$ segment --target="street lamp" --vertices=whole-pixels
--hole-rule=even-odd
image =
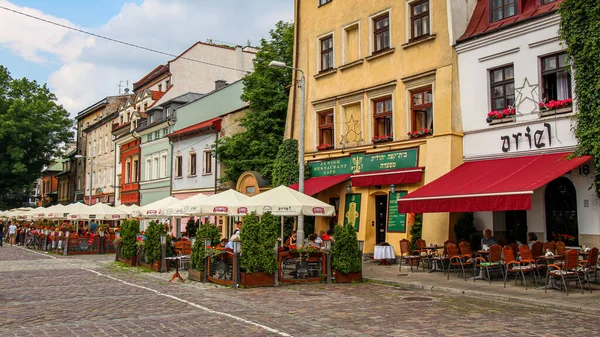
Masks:
[[[93,158],[89,158],[90,160],[90,190],[89,205],[92,205],[93,178]],[[88,159],[88,157],[81,155],[78,154],[73,157],[77,159],[83,158]]]
[[[241,241],[237,240],[233,240],[232,243],[233,243],[234,261],[234,288],[239,288],[240,280],[240,262],[239,262],[241,250]]]
[[[298,191],[304,194],[304,156],[305,150],[304,146],[305,128],[305,77],[304,72],[300,69],[288,66],[284,63],[279,61],[271,61],[268,67],[278,69],[287,68],[301,73],[301,78],[298,85],[301,90],[301,102],[299,136],[299,174]],[[300,214],[298,217],[297,232],[297,242],[304,243],[304,215]]]

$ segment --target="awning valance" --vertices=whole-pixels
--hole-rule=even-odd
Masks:
[[[571,159],[566,159],[571,153],[557,153],[511,158],[466,162],[445,175],[402,198],[398,203],[398,212],[403,213],[460,212],[522,210],[531,209],[531,196],[534,190],[561,176],[589,160],[591,156],[584,156]]]
[[[372,172],[356,174],[352,176],[352,186],[368,186],[397,184],[395,185],[403,184],[408,184],[420,182],[422,181],[423,167],[414,167],[416,168],[411,168],[396,170],[389,170],[376,172]]]
[[[333,186],[349,179],[351,175],[349,174],[343,174],[341,175],[330,176],[314,177],[310,178],[305,181],[304,188],[304,194],[311,196],[316,194]],[[298,190],[298,182],[289,186],[291,189]]]

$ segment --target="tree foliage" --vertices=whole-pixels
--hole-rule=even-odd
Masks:
[[[267,66],[273,59],[292,65],[294,33],[293,24],[280,21],[270,33],[270,40],[261,39],[260,48],[253,62],[255,71],[243,77],[244,90],[241,98],[250,104],[250,109],[245,116],[240,119],[240,126],[244,127],[245,131],[229,137],[224,137],[219,140],[216,150],[217,156],[226,168],[222,179],[226,181],[235,181],[245,171],[252,170],[257,171],[268,179],[272,176],[273,164],[283,137],[288,104],[289,88],[292,78],[290,69],[272,69]]]
[[[410,237],[411,251],[413,251],[417,250],[416,240],[417,242],[417,240],[422,238],[422,227],[423,215],[421,214],[415,214],[414,217],[414,222],[410,230]]]
[[[3,207],[21,206],[13,196],[22,194],[23,190],[31,187],[33,183],[40,175],[43,168],[51,163],[52,159],[60,156],[65,143],[72,139],[73,134],[71,130],[72,122],[67,111],[56,102],[56,96],[44,85],[40,86],[37,82],[26,79],[13,79],[6,67],[0,66],[0,144],[4,144],[0,148],[0,204],[4,203]]]
[[[268,274],[272,274],[276,272],[278,267],[274,249],[279,235],[278,217],[274,216],[270,213],[263,214],[260,222],[257,215],[253,213],[246,216],[243,229],[240,234],[240,238],[242,246],[241,267],[249,273],[256,272],[264,272]]]
[[[189,238],[195,237],[199,225],[199,221],[195,221],[193,217],[191,217],[188,221],[186,225],[186,232]]]
[[[218,227],[214,224],[210,223],[201,224],[200,225],[196,233],[196,239],[192,251],[191,257],[190,257],[193,268],[199,271],[204,271],[204,260],[206,252],[206,248],[204,245],[204,241],[207,237],[211,239],[211,244],[215,246],[220,243],[221,232]]]
[[[146,240],[145,239],[144,250],[146,259],[146,263],[151,264],[153,261],[160,260],[162,255],[161,249],[160,238],[161,235],[169,236],[166,229],[165,225],[159,223],[151,220],[145,232]],[[170,246],[170,242],[167,242],[167,246]]]
[[[357,234],[354,226],[346,224],[347,225],[340,225],[335,227],[334,234],[334,238],[335,240],[332,246],[332,265],[333,269],[343,274],[347,274],[357,272],[361,269],[361,253],[358,246]]]
[[[590,155],[594,157],[596,169],[595,174],[596,192],[600,196],[600,136],[600,101],[597,96],[600,90],[600,2],[596,0],[565,0],[560,6],[559,11],[561,18],[560,36],[567,47],[567,51],[570,58],[575,81],[575,95],[578,112],[576,116],[577,124],[575,131],[579,144],[575,155]]]
[[[298,174],[299,170],[298,157],[298,141],[295,139],[287,139],[282,142],[279,148],[277,156],[274,163],[272,178],[272,185],[275,186],[283,185],[288,186],[298,182]]]
[[[134,220],[126,220],[122,222],[121,227],[122,246],[122,257],[127,258],[137,255],[137,251],[136,240],[139,233],[139,225],[138,221]]]

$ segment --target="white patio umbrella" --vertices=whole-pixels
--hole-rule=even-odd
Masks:
[[[75,204],[70,204],[59,210],[60,213],[67,214],[65,219],[71,220],[86,219],[90,219],[90,214],[94,214],[91,208],[92,207],[82,203],[73,203]]]
[[[140,212],[140,206],[134,205],[126,206],[128,205],[121,205],[116,208],[128,214],[130,218],[131,217],[139,217],[141,213]]]
[[[95,219],[108,220],[119,220],[128,218],[128,213],[115,208],[103,203],[97,203],[90,207],[90,211],[92,211],[89,216],[94,216]]]
[[[282,185],[278,187],[262,193],[250,198],[246,203],[249,212],[256,212],[258,216],[270,211],[275,216],[296,216],[301,214],[309,216],[331,216],[335,215],[335,208],[331,205],[292,189]]]
[[[163,213],[163,209],[164,209],[180,201],[179,199],[170,196],[141,207],[140,208],[141,217],[148,218],[165,218],[169,216]]]
[[[44,213],[45,213],[43,217],[45,219],[56,219],[65,218],[64,214],[65,214],[63,211],[67,206],[61,204],[57,204],[46,208]]]
[[[249,197],[232,189],[213,195],[209,196],[201,202],[202,204],[198,213],[187,213],[191,215],[221,215],[242,216],[247,214],[247,210],[246,201],[249,200]]]
[[[200,207],[204,201],[209,197],[203,194],[196,194],[198,195],[191,196],[163,209],[163,214],[176,217],[182,217],[187,216],[190,214],[196,214],[200,211]]]

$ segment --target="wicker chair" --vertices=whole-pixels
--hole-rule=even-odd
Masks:
[[[400,260],[399,271],[401,271],[402,263],[402,261],[407,261],[410,265],[411,273],[414,272],[413,269],[413,261],[416,261],[417,267],[417,271],[418,269],[420,258],[420,256],[417,251],[411,253],[410,250],[410,241],[406,239],[402,239],[404,240],[400,240],[401,259]],[[416,255],[414,254],[417,253]]]
[[[476,257],[475,260],[479,262],[479,266],[485,268],[487,275],[488,280],[491,285],[491,279],[489,269],[498,269],[502,272],[501,254],[502,248],[499,244],[493,244],[489,249],[489,255],[487,260],[481,257]]]
[[[564,257],[564,263],[560,266],[556,264],[549,264],[546,274],[545,287],[545,292],[547,292],[547,288],[549,279],[561,279],[564,288],[567,296],[568,294],[567,282],[572,281],[577,281],[581,287],[582,295],[584,292],[583,285],[581,281],[580,274],[577,269],[579,265],[578,262],[579,251],[572,249],[565,252]]]
[[[504,287],[506,287],[506,282],[509,274],[515,275],[515,286],[519,275],[521,276],[522,280],[525,284],[525,289],[527,289],[527,282],[525,276],[527,274],[533,275],[536,286],[537,286],[537,281],[534,269],[529,262],[525,262],[525,264],[516,260],[515,255],[511,246],[506,246],[502,248],[502,252],[504,256],[504,267],[505,271],[504,276]]]

